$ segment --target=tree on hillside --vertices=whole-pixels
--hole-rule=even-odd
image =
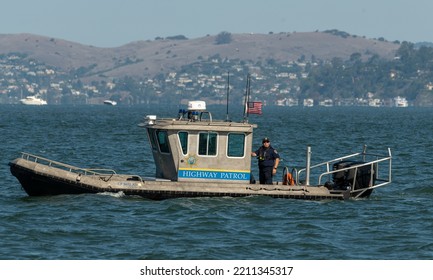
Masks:
[[[231,43],[232,40],[231,33],[224,31],[223,31],[216,36],[216,40],[215,41],[217,45],[223,44],[227,44]]]
[[[172,36],[166,37],[166,39],[171,40],[188,40],[188,38],[186,36],[182,35],[174,35],[176,36]]]

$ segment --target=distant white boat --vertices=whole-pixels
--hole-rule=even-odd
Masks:
[[[44,100],[36,96],[27,96],[26,98],[20,99],[20,103],[26,105],[47,105],[47,102]]]
[[[395,107],[408,107],[408,101],[403,97],[397,96],[394,100]]]
[[[116,101],[108,100],[104,100],[103,104],[104,102],[104,104],[113,106],[117,105],[117,102]]]

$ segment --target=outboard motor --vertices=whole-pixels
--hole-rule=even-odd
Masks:
[[[350,189],[355,190],[367,188],[373,184],[374,184],[375,176],[373,176],[373,182],[370,182],[372,175],[371,165],[367,165],[365,166],[361,166],[357,168],[354,168],[333,173],[333,189],[338,190],[345,190]],[[358,165],[362,164],[365,162],[347,161],[343,161],[333,164],[333,171],[352,167]],[[368,190],[366,193],[367,197],[371,192],[372,190]]]

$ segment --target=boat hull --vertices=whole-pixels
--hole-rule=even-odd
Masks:
[[[39,173],[16,164],[10,164],[10,169],[12,174],[17,178],[25,192],[30,196],[47,196],[65,194],[97,193],[98,191],[78,185],[73,183],[69,180],[55,176],[50,176],[47,174]]]
[[[337,191],[333,192],[322,186],[289,186],[280,184],[268,185],[242,184],[238,183],[196,182],[179,182],[163,180],[143,180],[137,176],[127,175],[85,175],[72,171],[65,170],[30,161],[22,158],[18,158],[9,163],[11,172],[18,180],[25,191],[30,196],[45,196],[67,194],[102,193],[106,192],[140,196],[149,199],[157,200],[186,197],[229,197],[264,196],[276,198],[313,200],[342,200],[350,197],[350,191]]]

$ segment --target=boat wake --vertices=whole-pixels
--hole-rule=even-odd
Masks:
[[[117,198],[121,198],[126,196],[123,191],[120,191],[115,193],[111,192],[105,192],[97,193],[98,195],[109,196]]]

